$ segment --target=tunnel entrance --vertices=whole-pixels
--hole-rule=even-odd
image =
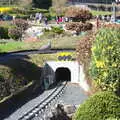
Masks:
[[[58,68],[55,73],[55,77],[57,82],[62,81],[71,81],[71,73],[69,69],[67,68]]]

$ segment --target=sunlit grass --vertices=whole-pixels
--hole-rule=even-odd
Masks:
[[[23,50],[36,49],[40,49],[43,45],[47,45],[51,40],[51,44],[52,48],[76,48],[77,41],[78,42],[81,38],[81,36],[72,37],[74,36],[70,37],[64,37],[51,39],[47,39],[34,42],[28,42],[20,41],[16,41],[8,42],[4,44],[0,44],[0,52],[5,52],[18,51]]]
[[[112,13],[113,12],[105,11],[97,11],[93,10],[91,11],[93,16],[102,15],[111,15]]]
[[[29,55],[30,59],[30,63],[31,62],[37,65],[38,66],[43,67],[46,62],[49,61],[60,61],[58,60],[58,56],[59,56],[61,52],[57,52],[59,53],[47,54],[37,54]],[[71,54],[72,58],[76,58],[76,53],[74,52],[68,52]]]

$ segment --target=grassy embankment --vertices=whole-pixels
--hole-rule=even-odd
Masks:
[[[56,54],[36,54],[23,57],[25,58],[19,59],[9,59],[8,61],[4,62],[0,62],[0,80],[1,78],[0,84],[1,82],[0,91],[1,95],[0,96],[0,100],[2,100],[1,102],[9,98],[17,92],[19,92],[24,89],[30,85],[34,84],[34,83],[39,87],[40,80],[41,68],[44,64],[46,61],[53,60],[57,60],[58,53],[54,53]],[[5,44],[0,44],[0,51],[3,52],[7,52],[20,50],[37,49],[38,49],[43,45],[47,44],[50,40],[51,39],[46,39],[48,40],[40,40],[40,42],[27,42],[29,43],[23,42],[9,42]],[[52,48],[75,48],[77,41],[81,40],[80,39],[80,36],[76,37],[67,37],[59,38],[59,41],[57,38],[52,40]],[[75,57],[75,52],[72,53],[74,54],[73,56]],[[8,85],[7,86],[7,87],[4,86]]]
[[[82,36],[78,36],[74,37],[65,37],[57,38],[42,40],[35,42],[26,42],[22,41],[24,42],[16,41],[8,42],[4,44],[0,44],[0,50],[1,54],[3,52],[7,52],[16,51],[23,50],[36,49],[40,49],[41,46],[48,44],[48,43],[50,40],[52,44],[52,48],[75,48],[76,46],[77,41],[79,41],[81,37]]]

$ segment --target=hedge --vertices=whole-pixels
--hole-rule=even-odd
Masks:
[[[107,90],[114,91],[118,90],[120,87],[120,38],[119,29],[117,28],[102,28],[104,29],[100,29],[95,38],[95,40],[92,47],[92,55],[90,71],[91,77],[99,87],[100,88],[103,90]]]
[[[112,120],[109,118],[113,118],[115,120],[119,120],[120,116],[120,97],[116,96],[114,93],[110,92],[102,92],[98,93],[92,96],[81,105],[80,106],[76,112],[73,118],[73,120]]]

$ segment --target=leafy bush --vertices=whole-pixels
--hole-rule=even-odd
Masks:
[[[103,90],[110,90],[115,91],[119,89],[120,87],[120,38],[119,29],[115,28],[103,28],[105,29],[100,29],[95,38],[95,40],[92,47],[92,59],[90,69],[90,73],[92,78],[99,87]]]
[[[72,30],[78,32],[84,31],[91,30],[93,26],[91,23],[87,23],[75,22],[69,22],[71,23],[67,23],[65,27],[66,27],[67,30]]]
[[[58,34],[62,34],[64,31],[62,28],[58,27],[52,27],[51,31]]]
[[[9,38],[8,33],[8,28],[6,27],[0,26],[0,39],[8,39]]]
[[[110,92],[101,92],[99,93],[98,93],[92,96],[81,105],[80,106],[76,112],[73,118],[73,120],[110,120],[108,119],[113,118],[119,120],[120,116],[120,97],[116,96],[114,93]]]
[[[66,10],[65,15],[66,16],[74,19],[72,20],[76,22],[82,21],[83,22],[84,22],[91,19],[92,17],[92,15],[89,11],[89,10],[82,9],[78,7],[70,7]]]
[[[18,14],[16,15],[16,19],[22,19],[26,20],[30,18],[30,15]]]
[[[22,19],[16,19],[14,22],[14,24],[22,30],[22,31],[27,29],[29,25],[27,21]]]
[[[65,33],[63,29],[59,27],[51,27],[51,29],[45,29],[42,31],[45,33],[41,36],[40,37],[40,38],[44,38],[44,37],[49,39],[53,38],[58,37],[61,35],[65,36],[64,35],[64,33]]]
[[[30,14],[41,13],[48,13],[48,11],[49,10],[45,9],[34,8],[32,9],[26,10],[26,14]]]
[[[15,28],[10,28],[8,33],[9,37],[15,40],[17,40],[21,38],[22,36],[22,32],[20,28],[18,27],[13,27]]]

